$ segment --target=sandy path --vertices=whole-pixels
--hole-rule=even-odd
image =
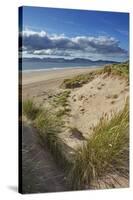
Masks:
[[[22,192],[25,193],[32,193],[49,192],[66,191],[67,187],[66,183],[64,179],[64,173],[59,169],[55,163],[53,158],[48,149],[41,146],[39,142],[39,139],[35,132],[35,129],[31,128],[29,125],[23,124],[22,141],[22,177],[23,175],[22,182]]]

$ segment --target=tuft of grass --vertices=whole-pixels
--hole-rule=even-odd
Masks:
[[[101,73],[101,70],[95,70],[95,71],[85,74],[78,75],[70,79],[65,79],[62,84],[61,87],[67,88],[71,89],[81,87],[85,84],[93,80],[96,74],[97,75],[99,73]]]
[[[64,91],[59,94],[55,96],[53,100],[55,104],[60,106],[64,107],[68,106],[68,98],[70,95],[71,91],[67,90],[65,91]]]
[[[129,125],[129,109],[127,102],[123,110],[116,114],[114,114],[113,118],[109,121],[108,117],[101,118],[100,123],[95,127],[92,135],[87,141],[84,145],[77,150],[72,168],[71,168],[69,176],[71,180],[71,184],[74,189],[82,189],[86,187],[90,186],[92,181],[96,181],[101,178],[109,174],[113,174],[115,173],[121,175],[119,176],[128,177],[129,170],[128,166],[129,158],[129,129],[128,131]]]
[[[35,121],[35,125],[42,140],[43,143],[44,141],[44,144],[48,145],[49,148],[54,157],[54,158],[58,164],[62,166],[65,173],[71,164],[69,160],[68,161],[66,153],[65,151],[66,147],[64,142],[62,138],[60,138],[59,134],[63,125],[62,121],[60,121],[60,118],[59,118],[55,115],[52,113],[45,111],[38,115],[38,116]]]
[[[38,130],[40,135],[43,139],[43,140],[47,140],[47,141],[51,148],[51,144],[56,141],[57,141],[57,133],[59,133],[60,132],[59,123],[56,117],[51,114],[45,110],[43,110],[43,112],[39,114],[35,120],[35,125]]]
[[[107,75],[118,75],[122,77],[126,77],[128,80],[129,74],[129,62],[127,62],[129,61],[118,64],[113,64],[107,65],[102,69],[98,69],[89,73],[85,74],[78,75],[73,77],[74,78],[69,79],[65,79],[61,85],[61,87],[71,89],[82,87],[83,85],[93,80],[94,79],[96,75],[100,74],[107,73]],[[104,84],[100,85],[103,86],[104,86]]]
[[[32,120],[34,120],[41,111],[42,110],[40,106],[40,108],[36,106],[33,100],[31,99],[26,99],[28,100],[24,100],[22,106],[23,110],[23,114],[28,118]]]
[[[68,165],[70,166],[71,164],[70,160],[67,158],[66,151],[67,153],[66,149],[68,148],[65,144],[62,138],[60,138],[59,134],[64,124],[63,120],[59,117],[53,112],[43,107],[36,106],[36,104],[30,99],[29,99],[23,102],[23,112],[32,122],[34,126],[35,126],[43,144],[48,145],[48,146],[54,157],[57,162],[63,167],[64,171],[65,171],[69,168]]]
[[[69,114],[71,110],[71,109],[66,107],[62,109],[61,109],[56,112],[56,116],[60,118],[61,117],[65,115],[69,115]]]
[[[66,115],[66,113],[65,109],[61,109],[56,112],[56,116],[60,118],[61,117],[65,115]]]
[[[104,73],[108,73],[108,75],[113,74],[113,75],[117,75],[127,78],[129,78],[129,61],[126,61],[128,62],[124,62],[119,64],[114,64],[108,65],[104,67]]]

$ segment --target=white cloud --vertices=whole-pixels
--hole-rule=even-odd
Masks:
[[[91,36],[84,36],[68,37],[63,34],[59,35],[55,34],[51,35],[44,31],[37,32],[37,31],[28,30],[24,30],[20,36],[22,36],[23,40],[23,47],[27,52],[27,54],[30,53],[34,55],[40,55],[61,56],[68,57],[66,56],[74,57],[78,56],[83,57],[93,57],[97,56],[99,58],[113,57],[115,56],[119,57],[124,56],[128,56],[128,51],[120,47],[120,43],[116,38],[107,36],[99,36],[95,37]]]

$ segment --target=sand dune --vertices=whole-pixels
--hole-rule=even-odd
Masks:
[[[126,81],[123,79],[116,77],[105,77],[105,75],[98,75],[94,80],[86,84],[80,88],[72,90],[72,91],[69,98],[69,104],[71,111],[71,116],[69,119],[68,126],[70,127],[74,127],[81,131],[84,137],[88,138],[92,132],[92,128],[97,125],[100,119],[103,115],[108,115],[110,118],[112,114],[121,110],[124,106],[127,98],[129,94],[129,89]],[[78,143],[79,144],[80,144],[85,141],[83,141],[70,136],[72,135],[70,134],[69,129],[64,133],[63,137],[70,146],[76,148]]]
[[[66,117],[66,128],[61,135],[61,136],[66,142],[70,147],[75,148],[84,141],[71,137],[71,134],[69,130],[70,127],[74,127],[81,131],[85,138],[89,137],[92,131],[92,127],[96,125],[99,121],[102,116],[107,113],[109,117],[112,113],[117,112],[122,109],[125,103],[126,99],[129,94],[129,87],[125,79],[121,78],[117,76],[116,77],[112,76],[106,76],[106,74],[102,74],[97,76],[90,82],[79,88],[72,89],[70,96],[68,99],[69,107],[71,111],[69,117]],[[65,69],[67,70],[62,70],[46,72],[39,72],[23,73],[23,77],[22,82],[23,85],[22,90],[22,95],[24,99],[28,97],[29,98],[33,98],[38,103],[42,103],[46,105],[48,100],[48,96],[52,96],[55,94],[64,91],[60,87],[62,81],[66,78],[70,78],[76,75],[81,74],[85,74],[96,69]]]
[[[81,74],[85,74],[96,69],[69,69],[65,70],[46,72],[23,73],[22,86],[22,95],[23,99],[29,98],[33,98],[35,102],[41,104],[45,106],[49,106],[52,111],[56,111],[64,107],[59,104],[58,108],[52,104],[54,98],[65,91],[69,91],[70,93],[67,99],[67,104],[66,108],[70,111],[68,115],[63,115],[63,119],[65,123],[58,135],[63,141],[62,146],[62,151],[65,152],[65,156],[70,158],[73,157],[75,150],[87,141],[87,140],[91,135],[93,131],[93,127],[95,127],[103,116],[108,116],[108,118],[111,118],[113,114],[118,112],[123,109],[127,98],[129,95],[129,84],[127,79],[121,76],[104,73],[99,73],[94,75],[93,79],[87,82],[81,86],[76,88],[66,88],[60,87],[64,79],[72,78],[73,76]],[[109,182],[116,187],[128,187],[128,179],[122,177],[117,174],[113,174],[111,179],[104,177],[104,181],[100,180],[101,188],[106,188],[105,182]],[[120,184],[113,183],[114,179],[119,180]],[[92,188],[97,188],[97,183],[91,183],[93,184]],[[73,135],[72,129],[77,130]],[[67,152],[67,148],[71,150]]]

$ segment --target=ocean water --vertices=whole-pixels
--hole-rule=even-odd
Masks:
[[[83,68],[95,67],[95,65],[93,66],[86,63],[63,63],[47,62],[31,62],[23,61],[22,64],[22,71],[24,72],[39,71],[48,71],[61,69],[74,68],[78,68],[85,67]]]

